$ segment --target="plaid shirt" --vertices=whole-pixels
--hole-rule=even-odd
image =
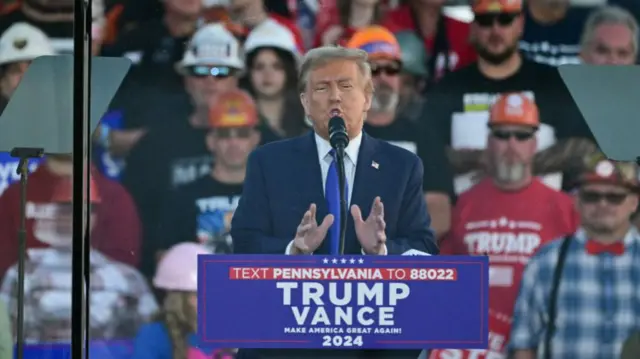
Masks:
[[[133,338],[139,326],[148,320],[158,309],[155,299],[142,275],[130,266],[111,260],[95,250],[90,251],[91,278],[90,285],[90,337],[95,340]],[[68,342],[71,338],[71,273],[72,252],[53,248],[41,248],[29,249],[25,269],[25,299],[24,304],[25,340],[30,343]],[[7,272],[0,288],[0,298],[6,302],[14,328],[17,320],[17,306],[18,274],[17,265],[13,265]]]
[[[632,332],[638,329],[640,308],[640,235],[635,228],[627,233],[624,239],[625,254],[618,256],[608,253],[593,255],[587,253],[585,247],[587,239],[583,229],[578,231],[568,249],[566,260],[558,291],[556,323],[556,330],[552,340],[551,357],[555,359],[606,359],[619,358],[623,343]],[[561,239],[542,247],[530,261],[525,271],[516,305],[510,343],[511,349],[536,350],[540,359],[548,320],[548,306],[554,270],[556,266]]]

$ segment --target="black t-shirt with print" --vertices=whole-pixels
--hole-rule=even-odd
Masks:
[[[582,137],[593,139],[592,134],[560,77],[556,68],[523,59],[521,67],[514,75],[500,80],[489,79],[480,72],[477,65],[473,64],[449,74],[438,83],[428,94],[426,100],[426,117],[428,129],[436,132],[444,143],[451,146],[453,117],[458,114],[480,111],[487,111],[499,94],[510,92],[523,92],[533,97],[539,109],[541,122],[550,126],[554,129],[556,138],[561,139],[572,137]]]
[[[371,136],[378,139],[383,140],[406,149],[415,154],[422,160],[424,168],[423,185],[424,192],[438,192],[447,194],[453,196],[453,185],[452,172],[446,156],[444,143],[431,133],[420,129],[421,124],[410,120],[408,117],[400,115],[390,124],[386,126],[375,126],[365,123],[364,127],[364,131]]]
[[[530,13],[526,8],[524,12],[525,16],[523,36],[519,44],[520,49],[526,58],[536,62],[556,66],[567,64],[579,64],[580,42],[584,24],[591,10],[590,8],[580,7],[571,7],[567,12],[565,17],[561,20],[549,25],[539,23],[534,20]]]
[[[242,192],[243,183],[233,184],[223,183],[215,179],[210,175],[206,175],[191,183],[174,189],[166,199],[156,230],[157,235],[155,239],[159,250],[165,250],[180,242],[195,241],[207,245],[216,253],[231,253],[231,241],[229,233],[231,218],[236,208]]]
[[[140,140],[128,155],[126,165],[121,176],[121,181],[130,193],[136,204],[142,221],[145,239],[143,246],[154,246],[156,229],[159,222],[163,203],[168,195],[176,188],[190,184],[209,173],[215,160],[206,145],[206,138],[210,130],[205,128],[194,128],[185,120],[185,122],[162,125],[152,128]],[[261,145],[275,139],[269,136],[263,136]],[[142,263],[145,270],[151,270],[153,262]],[[150,249],[143,248],[146,254]],[[154,272],[144,272],[149,275]]]
[[[187,184],[210,172],[212,161],[212,157],[206,146],[207,129],[195,129],[185,121],[183,123],[156,127],[151,129],[141,138],[128,155],[126,165],[121,175],[121,181],[131,195],[137,207],[143,226],[143,252],[149,254],[146,246],[154,244],[153,230],[159,218],[159,210],[171,189]],[[154,262],[146,263],[150,256],[144,255],[142,265],[144,270],[149,270]],[[150,276],[153,272],[144,272]]]

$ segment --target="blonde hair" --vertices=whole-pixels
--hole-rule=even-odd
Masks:
[[[357,65],[360,71],[362,78],[365,82],[365,89],[368,93],[374,91],[371,72],[371,68],[368,62],[368,56],[365,51],[358,49],[354,49],[337,46],[324,46],[309,50],[305,55],[301,64],[299,74],[299,92],[302,93],[307,89],[309,76],[310,72],[317,68],[332,62],[341,60],[352,61]]]
[[[639,26],[634,16],[626,10],[617,6],[603,6],[592,12],[586,21],[581,38],[581,46],[584,47],[592,42],[595,30],[602,25],[622,25],[627,27],[632,33],[632,43],[634,55],[638,53],[638,44]]]
[[[161,312],[158,314],[156,319],[163,323],[167,329],[172,344],[173,352],[173,359],[186,359],[188,346],[187,339],[188,334],[197,332],[197,315],[189,300],[191,293],[171,291],[166,293]]]

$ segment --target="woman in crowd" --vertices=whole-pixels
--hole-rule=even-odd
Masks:
[[[164,300],[162,308],[153,321],[141,327],[135,341],[132,359],[202,359],[206,358],[223,359],[231,359],[235,356],[232,350],[220,351],[215,351],[200,343],[196,334],[197,326],[197,258],[199,254],[212,254],[207,248],[195,243],[180,243],[169,249],[160,261],[153,283],[156,288],[163,291]]]
[[[307,131],[308,127],[304,121],[304,112],[297,93],[297,71],[300,54],[293,36],[287,28],[275,22],[270,21],[262,24],[251,32],[244,45],[248,73],[242,86],[254,97],[262,122],[262,142],[264,143],[283,138],[297,136]]]

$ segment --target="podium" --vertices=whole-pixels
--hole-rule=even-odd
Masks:
[[[362,256],[206,255],[198,257],[198,335],[202,343],[221,348],[241,348],[240,358],[281,358],[418,358],[424,349],[447,348],[465,349],[488,348],[488,288],[489,265],[487,257],[439,256]]]

